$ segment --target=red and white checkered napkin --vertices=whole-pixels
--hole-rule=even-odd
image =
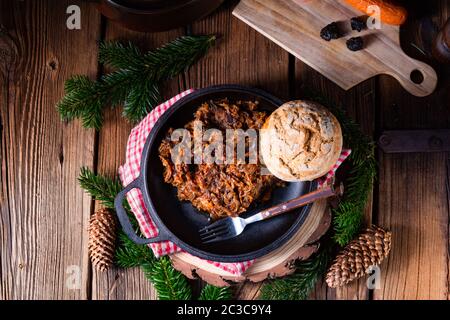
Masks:
[[[140,164],[143,148],[148,135],[159,117],[177,101],[194,91],[192,88],[179,94],[153,109],[131,132],[128,140],[126,154],[126,163],[119,168],[119,175],[123,185],[126,186],[136,179],[140,173]],[[142,194],[140,190],[134,189],[127,194],[127,199],[130,205],[132,211],[136,217],[143,235],[148,238],[152,238],[158,236],[158,230],[145,206]],[[254,260],[234,263],[227,263],[208,261],[210,263],[226,271],[236,275],[240,275],[251,266]],[[182,250],[169,240],[161,242],[150,244],[155,256],[158,257],[180,251]],[[320,183],[322,185],[331,181],[332,177],[339,166],[350,154],[350,150],[344,150],[341,155],[338,162]]]

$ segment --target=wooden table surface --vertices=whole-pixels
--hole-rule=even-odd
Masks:
[[[132,125],[121,118],[120,109],[107,111],[105,124],[99,132],[83,129],[78,121],[67,123],[61,121],[55,109],[56,102],[63,96],[64,80],[74,74],[86,74],[95,79],[105,70],[97,64],[98,41],[104,39],[130,39],[145,49],[151,49],[185,33],[184,29],[160,33],[138,33],[127,30],[101,17],[92,4],[77,0],[49,1],[22,1],[0,0],[0,80],[1,183],[0,196],[0,299],[156,299],[154,291],[139,269],[124,270],[116,269],[101,274],[92,269],[87,255],[88,221],[96,206],[75,182],[81,166],[88,166],[101,174],[114,175],[124,160],[125,145]],[[371,79],[346,92],[231,15],[235,1],[227,1],[221,8],[210,16],[192,25],[193,34],[216,33],[222,37],[209,54],[180,78],[165,85],[163,92],[167,98],[185,88],[234,83],[262,88],[284,99],[301,98],[303,86],[318,90],[336,102],[342,104],[350,115],[359,122],[366,133],[377,139],[383,130],[410,129],[450,128],[450,73],[438,65],[440,82],[435,94],[425,98],[409,96],[392,77],[382,76]],[[321,282],[312,295],[312,299],[450,299],[449,226],[449,196],[446,186],[450,176],[447,170],[449,154],[444,152],[386,154],[378,149],[379,172],[371,202],[366,211],[366,219],[393,231],[393,248],[390,256],[381,268],[381,288],[369,292],[363,280],[340,290],[329,290]],[[401,35],[404,48],[411,56],[427,61],[412,45],[419,35],[416,17],[404,27]],[[433,23],[440,25],[450,16],[450,1],[436,0],[426,13]],[[81,6],[81,30],[67,30],[66,25],[66,9],[71,3]],[[251,299],[257,297],[260,284],[246,284],[236,287],[236,298]],[[75,271],[80,271],[81,281],[78,287],[70,284],[70,277]]]

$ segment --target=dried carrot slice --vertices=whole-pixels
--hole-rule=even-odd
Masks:
[[[372,5],[377,5],[380,9],[380,17],[382,22],[393,25],[399,25],[403,24],[406,20],[407,16],[407,10],[402,7],[383,0],[344,0],[349,4],[355,8],[367,14],[367,8]]]

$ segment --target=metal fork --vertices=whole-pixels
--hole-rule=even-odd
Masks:
[[[343,191],[343,186],[342,184],[336,189],[332,186],[328,186],[285,202],[264,210],[247,218],[235,217],[230,217],[222,219],[207,226],[199,230],[200,235],[202,242],[209,243],[231,239],[242,233],[247,225],[273,217],[311,203],[317,200],[327,198],[333,196],[342,195]]]

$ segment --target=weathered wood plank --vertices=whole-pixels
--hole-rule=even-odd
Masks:
[[[124,270],[124,269],[115,268],[104,273],[93,270],[92,279],[92,298],[113,300],[118,299],[157,299],[156,293],[149,281],[146,279],[142,271],[138,268]],[[98,173],[104,174],[110,176],[115,176],[120,165],[124,163],[125,157],[126,146],[129,134],[134,125],[125,120],[121,114],[121,107],[114,110],[108,110],[105,115],[105,121],[104,125],[99,133],[97,153],[98,158],[96,168]],[[118,40],[131,41],[144,50],[149,50],[157,47],[181,35],[184,30],[178,30],[161,33],[139,33],[128,30],[110,21],[106,21],[106,27],[105,40]],[[178,93],[181,88],[179,79],[174,79],[165,85],[162,91],[163,97],[167,99]]]
[[[363,132],[369,136],[374,137],[375,123],[375,105],[376,79],[368,80],[348,91],[344,91],[335,84],[306,65],[299,60],[296,60],[296,78],[295,86],[297,98],[302,98],[302,89],[311,90],[319,92],[333,102],[343,107],[349,116],[353,118],[360,126]],[[311,295],[310,299],[353,299],[364,300],[368,299],[368,292],[364,279],[355,282],[345,287],[337,289],[329,289],[321,282],[316,286],[316,290]],[[364,221],[366,225],[371,224],[372,212],[372,195],[366,207],[364,214]]]
[[[91,200],[77,185],[76,181],[81,165],[93,165],[94,132],[82,129],[79,122],[63,123],[55,109],[56,102],[62,97],[64,80],[74,73],[86,74],[95,78],[97,71],[96,55],[100,24],[99,15],[92,5],[79,1],[0,1],[0,22],[7,34],[0,35],[2,54],[0,62],[2,66],[0,99],[1,117],[1,141],[2,181],[0,210],[0,258],[1,264],[0,299],[87,299],[90,295],[90,281],[87,251],[87,225],[91,208]],[[72,3],[81,7],[81,30],[67,30],[66,25],[66,9]]]

